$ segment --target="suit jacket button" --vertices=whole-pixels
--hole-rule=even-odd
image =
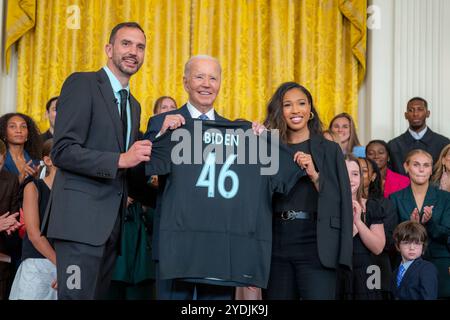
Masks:
[[[122,192],[118,192],[117,194],[118,196],[122,196]]]

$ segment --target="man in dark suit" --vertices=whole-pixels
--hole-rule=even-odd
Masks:
[[[43,233],[53,239],[57,257],[58,299],[102,299],[108,289],[118,251],[118,246],[127,197],[126,178],[127,169],[149,160],[151,151],[151,142],[147,140],[137,141],[140,118],[140,105],[129,92],[129,78],[137,72],[143,63],[146,43],[145,33],[137,23],[129,22],[117,25],[111,32],[109,43],[104,47],[108,60],[106,66],[97,72],[74,73],[65,81],[59,99],[52,154],[53,163],[59,168],[53,186],[52,193],[43,223]]]
[[[388,142],[390,154],[390,161],[393,171],[404,175],[406,174],[403,167],[403,163],[408,152],[414,149],[421,149],[427,151],[432,155],[434,164],[438,159],[441,151],[450,141],[448,138],[434,132],[426,125],[426,119],[430,116],[430,112],[428,109],[428,104],[425,99],[418,97],[414,97],[408,101],[405,116],[409,123],[409,127],[407,131],[401,135]]]
[[[185,89],[189,97],[188,102],[179,109],[155,116],[149,119],[147,130],[145,138],[152,141],[157,137],[165,132],[169,129],[175,129],[185,124],[185,119],[192,118],[198,118],[204,120],[226,121],[226,119],[220,116],[214,109],[213,105],[220,89],[221,79],[221,67],[217,59],[204,55],[198,55],[190,58],[185,65],[183,81]],[[215,285],[219,282],[213,280],[205,284],[177,280],[173,281],[159,279],[158,263],[156,269],[157,299],[193,299],[195,290],[197,299],[231,299],[233,294],[233,287]],[[161,210],[161,196],[165,186],[166,178],[163,176],[159,178],[159,193],[154,220],[153,249],[153,257],[157,262],[159,258],[159,230]]]

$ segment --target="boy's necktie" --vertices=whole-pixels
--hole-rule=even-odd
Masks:
[[[398,271],[397,276],[397,287],[399,287],[403,277],[406,270],[405,267],[401,264]]]

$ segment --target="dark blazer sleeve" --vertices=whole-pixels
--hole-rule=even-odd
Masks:
[[[388,146],[390,155],[390,166],[392,170],[393,171],[404,175],[406,174],[403,167],[403,160],[404,152],[403,148],[402,143],[403,134],[393,139],[388,142]]]
[[[157,192],[157,188],[153,187],[148,184],[148,177],[145,176],[145,162],[141,162],[141,163],[134,167],[127,170],[128,196],[140,202],[144,205],[150,207],[155,208],[156,196]],[[137,140],[143,140],[143,134],[139,132]]]
[[[58,110],[55,123],[55,128],[54,143],[52,153],[52,159],[54,164],[59,168],[82,175],[100,178],[106,178],[115,179],[117,174],[118,168],[119,153],[89,149],[85,147],[85,143],[90,133],[92,114],[94,113],[93,106],[93,91],[97,88],[94,75],[89,76],[87,73],[73,73],[64,83],[58,102]],[[99,177],[99,171],[106,173]]]
[[[144,139],[147,139],[153,142],[156,138],[156,137],[160,130],[161,130],[164,118],[159,115],[153,117],[151,117],[148,122],[147,126],[147,130],[145,134],[144,135]]]
[[[395,250],[395,243],[393,237],[393,232],[395,228],[398,224],[398,217],[395,205],[394,205],[390,199],[383,198],[381,201],[381,206],[384,213],[384,217],[385,217],[383,222],[385,231],[386,241],[385,249],[390,250]]]
[[[437,190],[439,199],[443,205],[441,210],[442,210],[441,218],[437,222],[433,217],[428,221],[426,226],[429,233],[430,238],[434,241],[436,241],[442,244],[446,245],[449,240],[450,234],[450,193],[444,192],[446,191]]]
[[[348,173],[343,155],[339,147],[336,145],[335,151],[336,157],[336,163],[338,178],[340,182],[341,212],[341,242],[339,256],[339,264],[352,268],[353,244],[353,214],[350,184]]]
[[[419,274],[420,280],[419,279],[420,287],[420,291],[421,299],[426,300],[436,300],[438,293],[438,272],[435,266],[431,263],[426,261],[422,261],[423,266],[422,267]]]
[[[20,187],[18,179],[17,180],[15,176],[14,178],[11,182],[11,188],[12,190],[10,202],[9,208],[10,206],[10,213],[14,213],[19,211],[20,207],[19,197],[19,193]]]

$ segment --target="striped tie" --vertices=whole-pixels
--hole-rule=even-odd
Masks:
[[[198,119],[203,120],[209,120],[209,117],[205,114],[201,114],[198,118]]]

